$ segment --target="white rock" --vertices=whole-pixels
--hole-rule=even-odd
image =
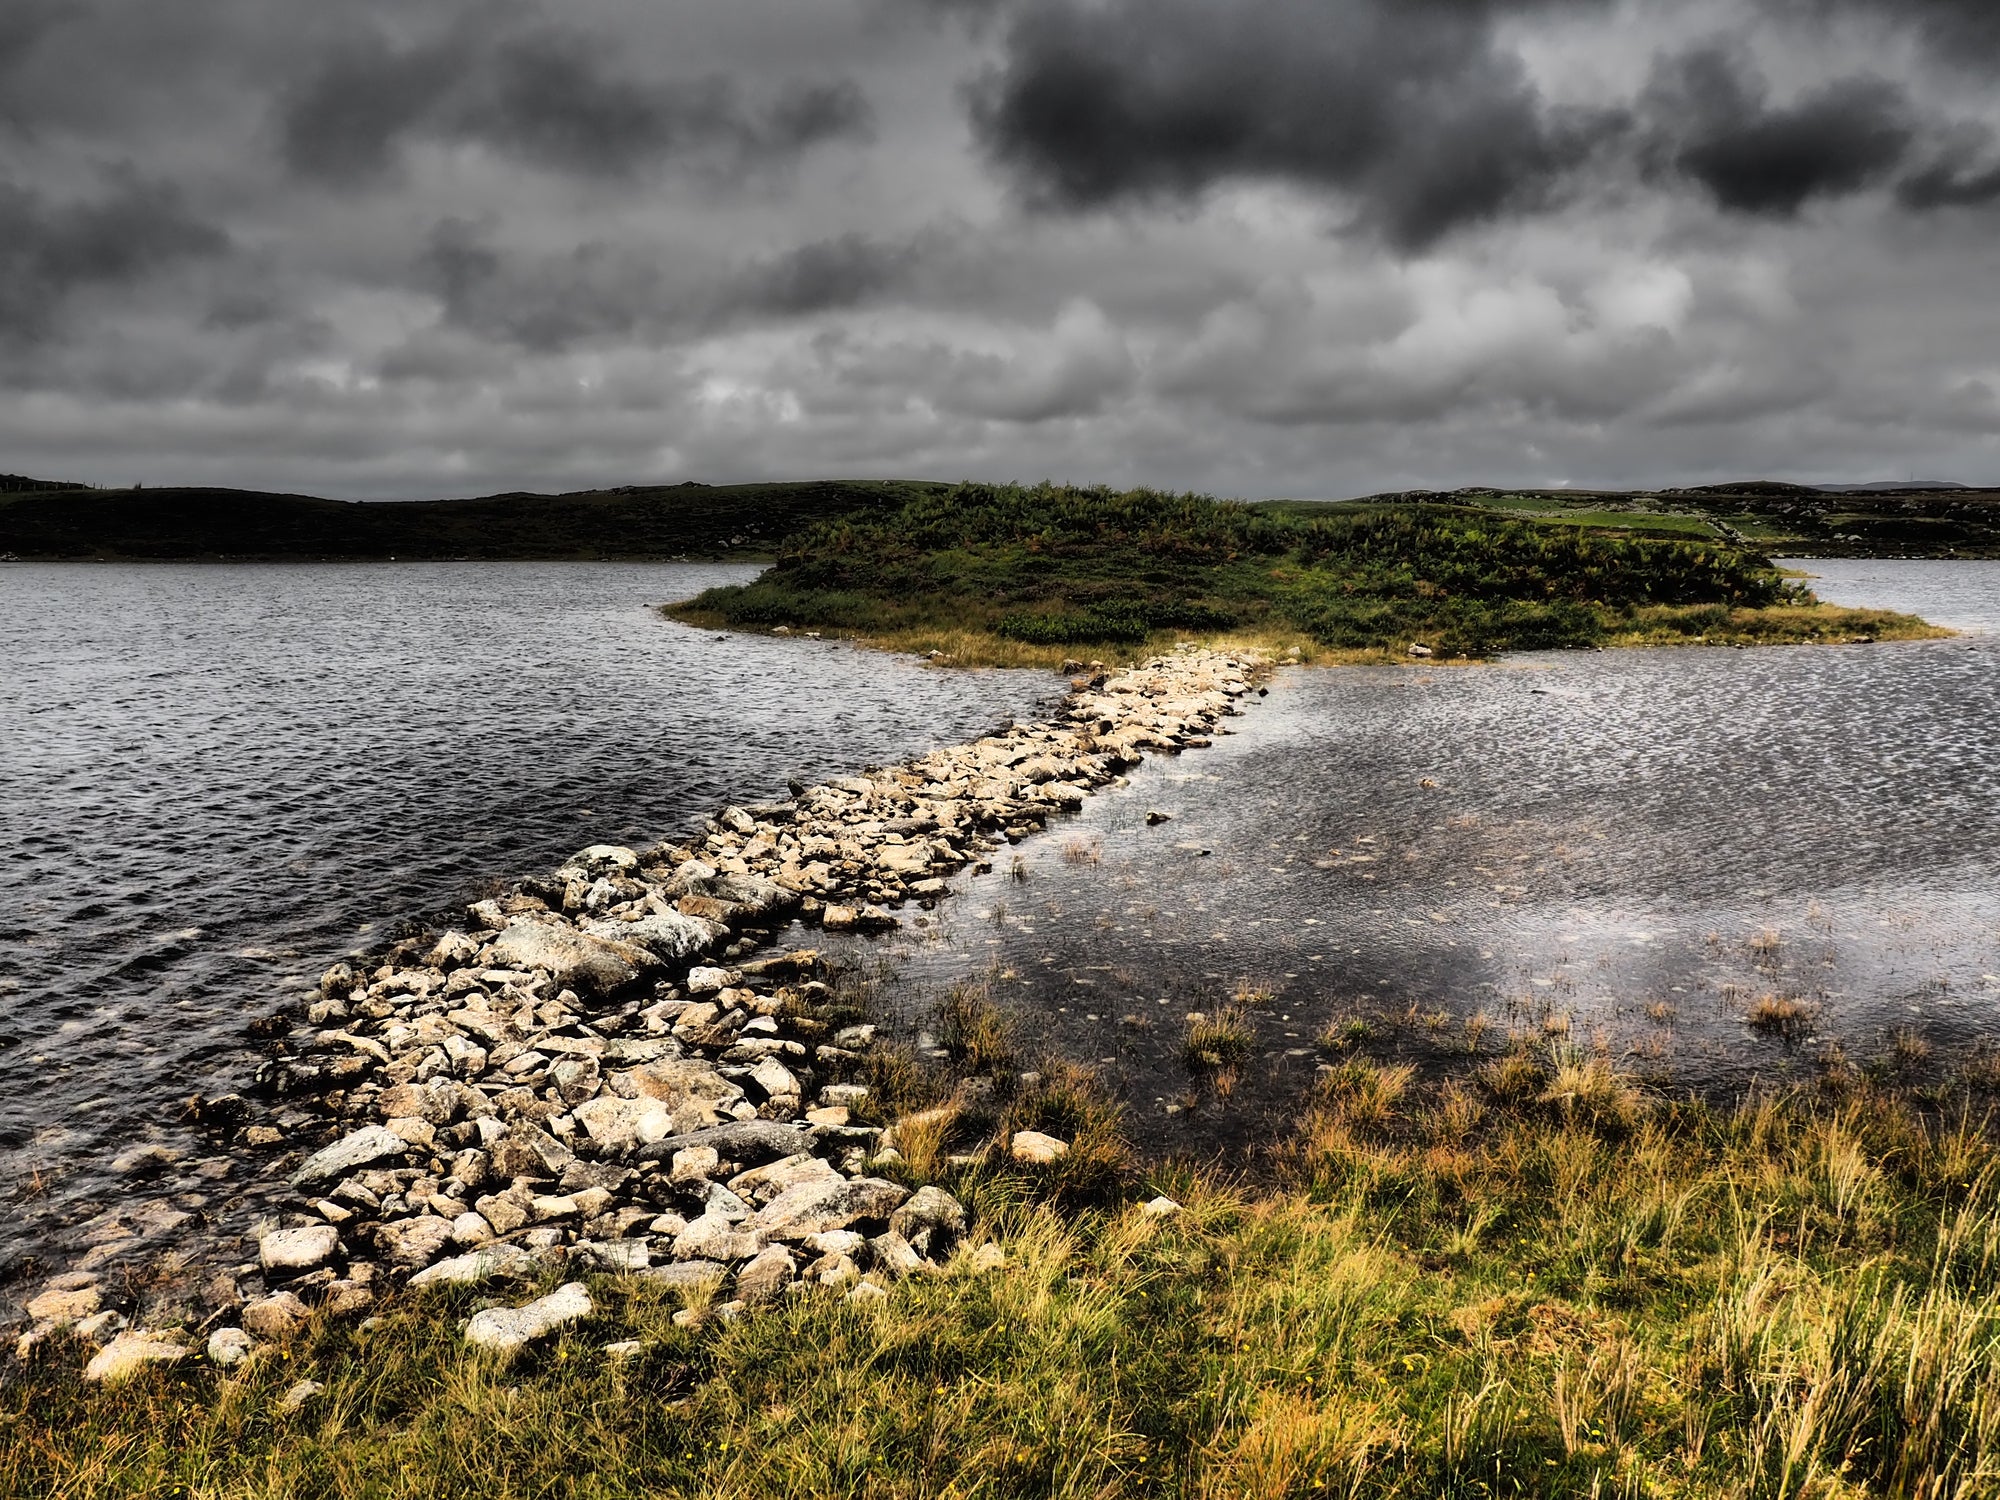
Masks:
[[[410,1278],[408,1284],[412,1289],[444,1284],[469,1284],[491,1279],[512,1279],[527,1276],[533,1270],[534,1260],[523,1250],[511,1244],[497,1244],[438,1262]]]
[[[372,1125],[351,1134],[313,1154],[292,1173],[289,1181],[293,1187],[309,1187],[339,1179],[352,1171],[388,1157],[401,1155],[409,1149],[408,1143],[395,1133],[382,1126]]]
[[[765,1204],[791,1188],[812,1181],[844,1181],[840,1173],[826,1161],[810,1153],[797,1153],[772,1163],[740,1174],[730,1180],[728,1187],[731,1192],[753,1204]]]
[[[801,1087],[797,1078],[773,1057],[766,1057],[758,1062],[751,1070],[749,1077],[767,1098],[790,1097],[795,1099],[801,1094]]]
[[[210,1362],[223,1369],[234,1368],[250,1356],[255,1346],[251,1338],[242,1328],[225,1327],[214,1330],[207,1341],[206,1354]]]
[[[653,953],[635,944],[613,941],[546,921],[518,917],[493,939],[489,949],[494,960],[501,965],[547,972],[562,986],[584,993],[606,996],[632,983],[642,974],[659,966]]]
[[[53,1287],[41,1293],[27,1304],[27,1311],[31,1319],[60,1326],[70,1325],[97,1314],[101,1306],[101,1294],[95,1284],[72,1288]]]
[[[296,1411],[325,1389],[324,1384],[306,1378],[294,1384],[279,1401],[279,1410],[290,1413]]]
[[[1181,1211],[1181,1206],[1174,1200],[1165,1196],[1157,1196],[1141,1205],[1141,1212],[1149,1218],[1161,1219],[1175,1215]]]
[[[720,1165],[720,1154],[712,1147],[690,1147],[674,1152],[669,1173],[669,1183],[676,1187],[690,1187],[700,1184],[704,1186],[712,1179]]]
[[[764,1248],[766,1237],[751,1230],[739,1230],[736,1224],[719,1214],[705,1213],[693,1221],[674,1241],[673,1253],[675,1260],[704,1260],[728,1262],[753,1256]]]
[[[87,1381],[115,1384],[130,1378],[151,1365],[176,1363],[191,1352],[185,1345],[174,1342],[163,1334],[136,1330],[119,1334],[89,1361],[82,1374]]]
[[[315,1269],[333,1257],[339,1246],[337,1231],[329,1224],[273,1231],[259,1240],[259,1261],[265,1272],[276,1270],[299,1272]]]
[[[759,1210],[748,1226],[773,1238],[802,1239],[807,1235],[845,1228],[861,1220],[886,1219],[909,1195],[907,1190],[886,1180],[873,1178],[846,1179],[837,1176],[817,1177],[786,1189]]]
[[[1041,1133],[1032,1131],[1019,1131],[1013,1135],[1010,1145],[1010,1153],[1015,1161],[1031,1164],[1044,1165],[1058,1161],[1070,1151],[1069,1143]]]
[[[729,986],[729,972],[721,968],[709,966],[697,966],[690,969],[684,987],[692,994],[714,993]]]
[[[593,1142],[605,1150],[622,1153],[664,1138],[672,1133],[673,1123],[670,1108],[660,1100],[648,1098],[628,1099],[605,1095],[577,1104],[571,1112]]]
[[[565,1326],[591,1316],[595,1309],[585,1285],[575,1281],[517,1309],[491,1308],[474,1314],[466,1327],[465,1340],[474,1346],[508,1356]]]

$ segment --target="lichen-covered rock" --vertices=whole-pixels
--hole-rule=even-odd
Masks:
[[[781,1245],[772,1245],[757,1254],[738,1274],[735,1286],[736,1297],[752,1306],[777,1299],[794,1280],[797,1264],[791,1252]]]
[[[487,954],[495,964],[547,973],[561,985],[585,993],[607,998],[634,983],[645,973],[657,967],[658,961],[650,951],[631,943],[613,941],[550,922],[520,916],[491,940]]]
[[[299,1273],[315,1269],[332,1259],[338,1250],[338,1233],[330,1224],[268,1232],[259,1242],[259,1259],[263,1270]]]
[[[787,1188],[758,1211],[748,1227],[771,1238],[791,1240],[869,1220],[886,1220],[910,1194],[901,1186],[878,1178],[818,1178]]]
[[[952,1195],[933,1185],[923,1186],[890,1217],[890,1229],[926,1258],[936,1260],[947,1254],[967,1227],[967,1216],[964,1208]]]
[[[411,1277],[407,1285],[414,1289],[440,1285],[472,1284],[493,1279],[513,1279],[527,1276],[533,1270],[534,1262],[527,1252],[514,1245],[498,1244],[436,1262]]]
[[[419,1270],[428,1266],[451,1244],[453,1228],[451,1220],[427,1214],[379,1226],[375,1235],[377,1249],[390,1265],[404,1269]]]
[[[335,1181],[358,1169],[392,1156],[399,1156],[409,1149],[408,1142],[381,1125],[363,1128],[309,1156],[291,1175],[289,1181],[294,1188],[308,1188]]]
[[[120,1383],[153,1366],[176,1363],[191,1352],[189,1348],[160,1333],[133,1330],[119,1334],[94,1355],[83,1371],[84,1379],[109,1385]]]
[[[485,1309],[473,1315],[466,1328],[465,1340],[474,1347],[507,1356],[571,1323],[590,1317],[595,1309],[585,1285],[575,1281],[558,1288],[555,1292],[515,1309],[501,1307]]]

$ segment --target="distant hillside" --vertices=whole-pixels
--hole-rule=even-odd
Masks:
[[[0,498],[0,550],[24,558],[236,559],[651,558],[771,554],[782,538],[812,523],[879,507],[894,508],[944,486],[895,481],[816,481],[725,486],[630,487],[556,495],[514,493],[472,499],[360,503],[297,495],[214,488],[9,492]]]
[[[79,483],[43,480],[18,475],[0,474],[0,494],[82,490],[87,487]]]
[[[1545,522],[1627,530],[1637,534],[1705,535],[1779,556],[2000,557],[2000,490],[1982,490],[1954,484],[1922,489],[1902,482],[1886,488],[1815,487],[1772,481],[1745,482],[1642,491],[1520,490],[1483,487],[1446,492],[1418,491],[1375,496],[1349,504],[1462,504]]]

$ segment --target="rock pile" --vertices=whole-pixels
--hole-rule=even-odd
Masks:
[[[886,1178],[864,1084],[853,1081],[875,1039],[873,1026],[834,1024],[818,955],[808,948],[752,959],[793,916],[837,930],[893,927],[897,903],[937,900],[948,875],[1071,808],[1149,750],[1200,746],[1252,685],[1253,660],[1188,648],[1131,670],[1078,680],[1058,722],[1025,726],[876,772],[794,791],[789,802],[729,808],[688,845],[585,848],[550,876],[470,907],[467,927],[393,949],[372,969],[335,965],[305,1017],[258,1074],[292,1146],[317,1144],[289,1173],[299,1203],[265,1228],[238,1322],[255,1339],[280,1339],[315,1306],[358,1310],[391,1280],[418,1285],[521,1277],[545,1262],[711,1288],[725,1314],[812,1283],[873,1298],[888,1281],[943,1260],[968,1231],[963,1207],[936,1187],[911,1191]],[[502,1346],[536,1318],[477,1319],[476,1340]],[[1052,1160],[1061,1142],[1017,1143],[1022,1159]],[[232,1334],[222,1345],[239,1359],[247,1341]]]

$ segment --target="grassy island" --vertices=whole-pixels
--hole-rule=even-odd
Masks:
[[[1696,642],[1723,644],[1868,640],[1937,633],[1909,616],[1825,606],[1754,552],[1715,538],[1663,535],[1634,528],[1550,523],[1464,506],[1407,503],[1335,507],[1239,504],[1145,490],[965,485],[815,524],[786,541],[773,568],[750,584],[713,589],[671,612],[698,625],[835,632],[897,649],[937,650],[962,661],[1030,663],[1087,651],[1135,649],[1191,634],[1299,644],[1338,660],[1405,656],[1413,645],[1439,657],[1481,657],[1509,649]]]

